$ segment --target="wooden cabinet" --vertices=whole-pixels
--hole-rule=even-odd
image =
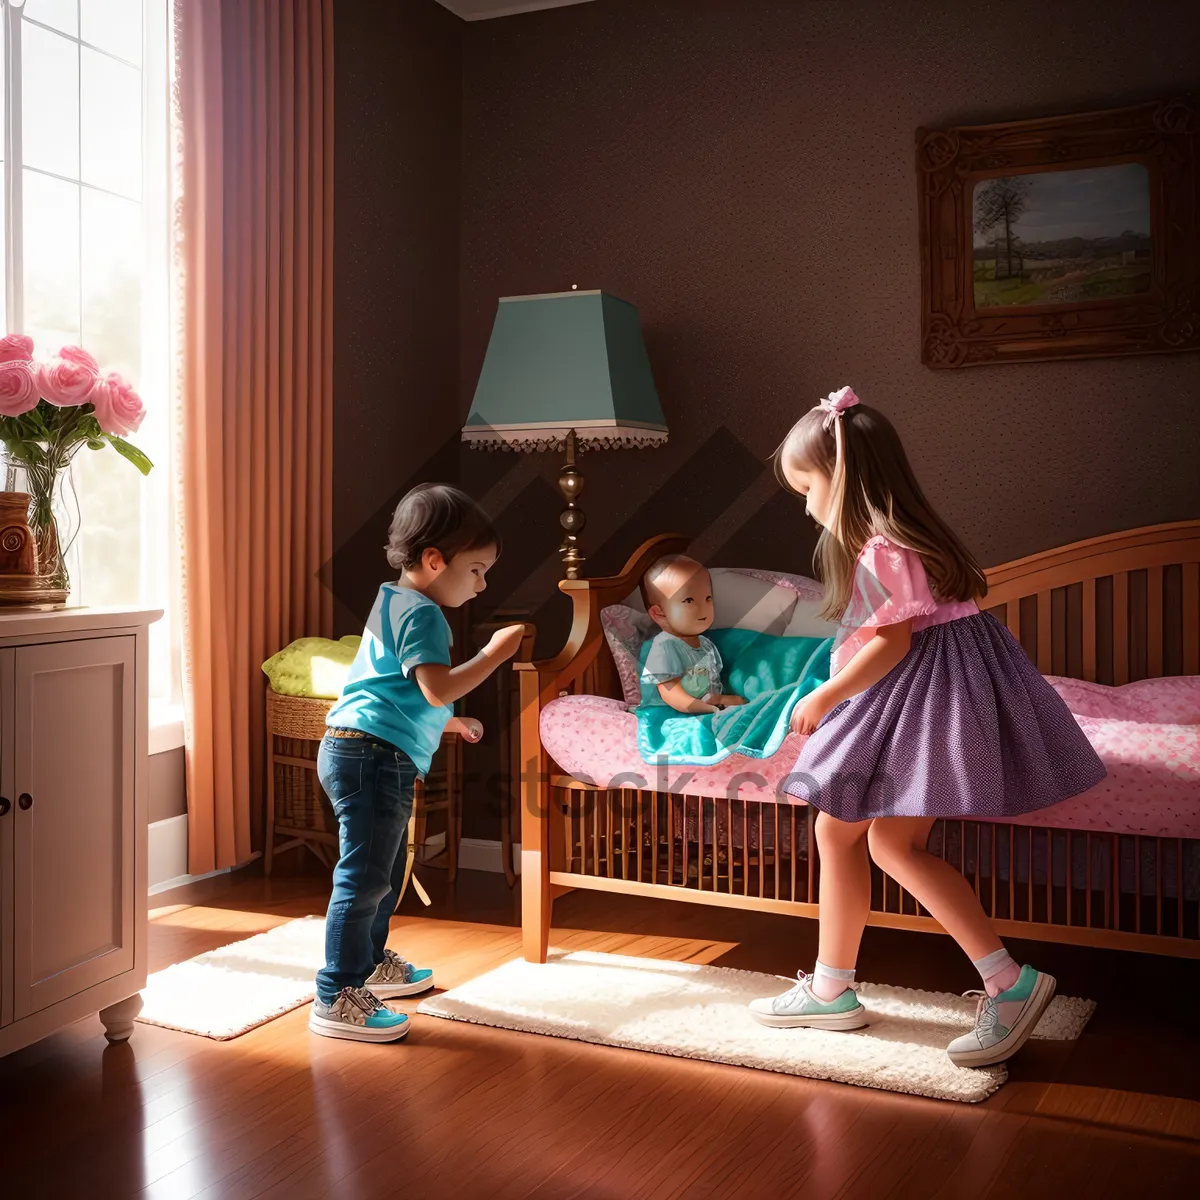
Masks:
[[[157,613],[67,610],[55,613],[0,615],[0,1054],[25,1045],[80,1017],[99,1011],[111,1041],[128,1037],[146,978],[146,888],[147,626]]]

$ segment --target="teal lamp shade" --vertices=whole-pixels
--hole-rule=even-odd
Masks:
[[[574,291],[556,294],[501,298],[472,405],[461,437],[475,446],[528,450],[562,449],[571,430],[579,449],[652,446],[666,442],[668,433],[644,345],[637,309],[632,304],[599,291]]]

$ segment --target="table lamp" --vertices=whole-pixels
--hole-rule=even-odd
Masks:
[[[575,455],[591,449],[642,448],[666,443],[668,434],[644,345],[637,310],[632,304],[598,290],[501,298],[469,415],[461,436],[472,447],[524,451],[565,450],[566,461],[556,481],[567,505],[558,519],[565,533],[560,550],[567,579],[578,579],[583,558],[578,542],[586,519],[576,502],[585,485]]]

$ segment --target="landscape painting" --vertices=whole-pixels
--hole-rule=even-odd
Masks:
[[[992,307],[1068,304],[1133,295],[1147,291],[1151,282],[1151,192],[1149,171],[1142,163],[1124,163],[1092,168],[1055,170],[990,178],[975,183],[972,197],[974,302],[976,310]]]

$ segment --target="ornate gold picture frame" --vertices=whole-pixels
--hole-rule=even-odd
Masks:
[[[935,369],[1013,362],[1171,352],[1200,348],[1200,174],[1196,144],[1200,123],[1193,101],[1181,98],[1114,110],[993,125],[917,131],[922,273],[922,362]]]

